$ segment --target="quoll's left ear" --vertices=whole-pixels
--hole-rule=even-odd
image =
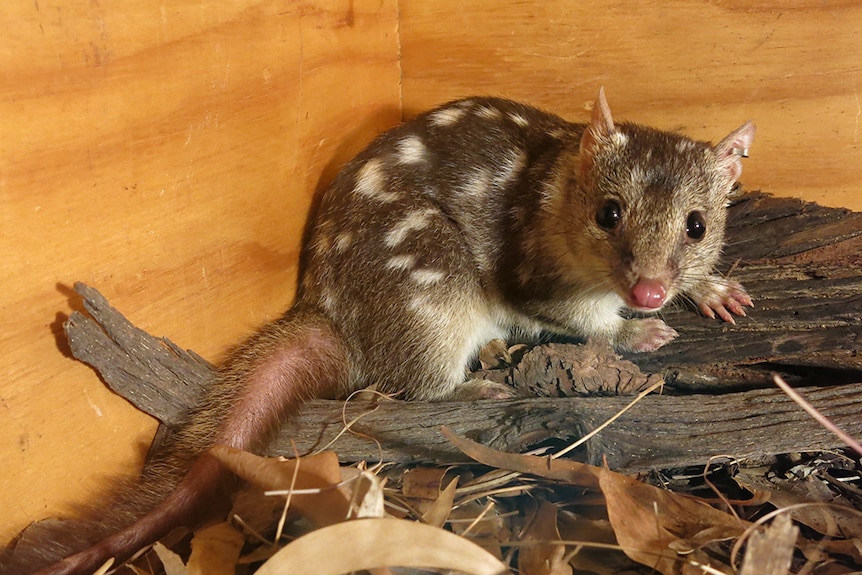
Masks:
[[[738,180],[742,172],[742,166],[741,159],[748,156],[748,151],[753,141],[756,128],[752,122],[748,121],[739,128],[726,137],[714,147],[714,150],[719,162],[721,169],[727,170],[729,174],[734,182]]]

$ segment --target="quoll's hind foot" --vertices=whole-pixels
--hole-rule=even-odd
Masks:
[[[515,389],[510,386],[486,380],[478,379],[470,379],[457,386],[452,394],[445,399],[455,401],[467,401],[487,399],[510,399],[516,397]]]
[[[728,323],[735,324],[733,314],[742,317],[746,316],[744,306],[750,307],[754,306],[752,300],[740,283],[715,276],[689,294],[692,299],[699,309],[706,317],[713,318],[717,316]]]
[[[625,320],[621,331],[617,338],[616,347],[621,350],[636,352],[647,352],[654,351],[668,343],[678,336],[677,332],[663,321],[656,318],[648,318],[646,319],[633,319]]]

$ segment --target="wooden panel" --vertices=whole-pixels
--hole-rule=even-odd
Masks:
[[[594,99],[598,86],[604,84],[614,116],[683,131],[705,139],[718,139],[751,117],[760,129],[742,180],[751,188],[862,210],[862,147],[860,143],[862,68],[862,4],[856,2],[707,0],[678,0],[634,3],[620,0],[523,2],[518,0],[437,1],[433,2],[403,2],[400,8],[404,106],[412,112],[455,97],[479,93],[502,95],[544,106],[574,120],[587,120],[585,104]]]
[[[299,240],[310,198],[322,172],[329,174],[375,134],[400,119],[396,5],[394,0],[330,0],[313,2],[232,0],[223,2],[129,0],[111,7],[88,1],[11,0],[0,4],[4,33],[0,45],[0,289],[0,351],[4,377],[0,379],[1,543],[32,519],[65,509],[92,494],[106,475],[138,467],[155,424],[106,390],[93,372],[65,357],[59,335],[64,312],[77,305],[67,287],[79,279],[97,287],[141,326],[215,359],[234,341],[286,307],[292,297]]]
[[[5,512],[0,539],[7,539],[28,521],[86,499],[108,474],[137,468],[155,425],[105,389],[92,372],[65,357],[59,335],[63,312],[77,305],[67,286],[79,279],[96,286],[145,330],[165,335],[213,360],[257,324],[279,312],[292,297],[299,238],[312,190],[375,134],[399,119],[401,102],[413,112],[457,96],[488,92],[537,103],[573,119],[587,119],[585,108],[603,83],[616,116],[683,130],[699,137],[716,138],[752,117],[760,130],[744,175],[747,186],[862,210],[862,155],[859,143],[862,6],[854,2],[761,2],[686,0],[642,3],[496,0],[405,2],[394,0],[231,0],[216,2],[125,0],[121,9],[86,0],[0,2],[4,33],[0,46],[0,282],[2,294],[0,425],[0,508]]]

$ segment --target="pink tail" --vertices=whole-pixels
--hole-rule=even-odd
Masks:
[[[234,480],[206,450],[210,445],[221,444],[254,452],[264,445],[286,415],[296,410],[307,398],[331,396],[344,391],[347,385],[348,353],[341,337],[324,316],[312,308],[308,310],[292,310],[279,320],[265,326],[231,355],[204,404],[176,434],[170,456],[161,461],[162,468],[143,482],[158,491],[165,488],[160,478],[174,476],[187,465],[188,457],[200,454],[173,491],[129,526],[113,532],[90,547],[38,571],[36,575],[82,575],[92,573],[112,557],[119,564],[141,549],[162,538],[174,528],[180,526],[195,527],[204,520],[217,515],[213,505],[226,504]]]
[[[134,523],[104,539],[89,549],[70,556],[53,565],[38,571],[35,575],[69,575],[93,572],[111,558],[115,558],[117,565],[126,560],[138,550],[162,538],[175,527],[182,526],[193,527],[213,511],[209,507],[204,514],[201,509],[203,501],[209,503],[226,500],[229,478],[218,462],[208,454],[204,454],[192,467],[187,475],[172,493],[151,512]]]

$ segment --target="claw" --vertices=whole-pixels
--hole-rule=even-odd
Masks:
[[[724,305],[719,304],[715,309],[719,317],[726,322],[730,323],[735,325],[735,321],[732,314],[730,313]]]
[[[699,303],[698,305],[699,309],[704,316],[710,319],[715,319],[715,314],[713,310],[710,306],[705,303]]]
[[[735,314],[744,317],[746,314],[744,309],[740,301],[736,300],[732,300],[726,303],[726,304],[730,311]]]

